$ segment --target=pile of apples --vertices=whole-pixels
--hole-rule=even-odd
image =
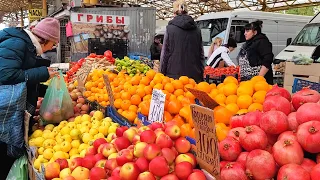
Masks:
[[[158,179],[163,180],[207,180],[204,172],[198,169],[195,169],[197,164],[195,156],[190,152],[191,148],[190,142],[180,135],[180,129],[177,125],[168,123],[166,124],[159,123],[154,123],[148,126],[143,126],[139,128],[133,127],[118,127],[112,141],[108,142],[103,138],[96,139],[91,147],[88,148],[84,157],[77,157],[73,159],[68,163],[66,159],[58,159],[54,162],[49,163],[46,167],[45,172],[46,179],[79,180],[85,179],[96,180],[100,180],[104,179],[109,180],[154,180]]]
[[[80,115],[87,114],[89,113],[90,109],[89,105],[86,102],[86,101],[82,95],[82,94],[73,84],[69,84],[68,87],[69,93],[72,100],[72,101],[74,108],[75,117]],[[75,118],[71,118],[70,121],[73,121],[71,120]]]

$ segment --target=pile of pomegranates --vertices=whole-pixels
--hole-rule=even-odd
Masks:
[[[287,180],[291,179],[308,180],[315,180],[320,178],[320,96],[319,92],[306,88],[292,95],[285,89],[275,85],[267,94],[263,107],[264,112],[258,111],[232,117],[230,125],[231,129],[226,139],[219,143],[219,151],[221,158],[220,166],[221,170],[221,180],[268,179]]]

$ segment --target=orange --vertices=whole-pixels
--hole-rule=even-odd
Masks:
[[[248,113],[248,110],[246,109],[241,109],[235,114],[238,114],[239,115]]]
[[[171,83],[171,81],[169,77],[164,77],[162,80],[162,84],[164,87],[167,83]]]
[[[237,100],[238,96],[236,95],[230,95],[228,96],[227,97],[225,103],[225,104],[236,103],[237,103]]]
[[[226,138],[228,134],[228,133],[230,130],[231,129],[224,124],[222,123],[218,123],[215,125],[216,129],[216,134],[219,142],[220,142]]]
[[[157,84],[152,88],[162,90],[163,89],[163,85],[159,83]]]
[[[265,99],[266,93],[268,92],[264,91],[258,91],[256,92],[255,92],[252,98],[253,98],[253,102],[256,103],[258,103],[263,104],[263,103]]]
[[[219,123],[229,124],[230,122],[230,120],[232,116],[232,112],[230,111],[226,108],[222,106],[219,106],[215,108],[213,112],[214,116],[216,122]]]
[[[110,82],[114,81],[114,80],[117,76],[117,75],[113,73],[109,73],[108,76]]]
[[[123,100],[121,105],[121,109],[126,110],[128,110],[131,104],[131,101],[129,100]]]
[[[142,77],[140,83],[140,84],[149,85],[150,81],[151,80],[147,77]]]
[[[183,84],[184,85],[188,84],[189,82],[189,78],[186,76],[181,76],[179,79]]]
[[[174,93],[175,97],[176,96],[184,95],[184,93],[183,89],[177,89]]]
[[[102,82],[101,82],[99,83],[98,84],[98,88],[100,89],[104,89],[102,88],[106,85]]]
[[[131,94],[127,92],[123,92],[122,94],[121,92],[121,99],[124,100],[130,100],[131,98]]]
[[[227,108],[231,113],[232,111],[232,115],[235,115],[239,110],[239,108],[237,104],[235,103],[232,103],[228,104],[224,107]]]
[[[184,124],[180,127],[181,136],[183,137],[188,136],[191,134],[192,129],[190,125],[191,124],[186,123]]]
[[[239,96],[237,100],[237,104],[240,109],[246,109],[252,104],[252,100],[251,96],[247,95],[243,95]]]
[[[152,93],[152,87],[148,86],[145,86],[143,90],[144,90],[144,94],[147,95],[153,94]],[[140,95],[140,97],[141,97],[141,96]]]
[[[173,87],[174,85],[175,90],[179,89],[183,89],[184,87],[183,83],[179,80],[176,80],[172,81],[172,83]]]
[[[172,120],[172,118],[173,118],[169,112],[165,111],[164,112],[163,118],[164,122],[168,122]]]
[[[150,102],[148,101],[142,101],[144,102],[140,103],[139,107],[141,108],[141,114],[145,115],[146,116],[150,115],[149,114],[150,106]]]
[[[115,108],[120,109],[121,108],[122,100],[120,99],[116,99],[114,102],[114,104]]]
[[[156,72],[152,69],[150,70],[146,73],[146,77],[148,77],[151,81],[153,79],[156,74]]]
[[[131,111],[127,111],[126,116],[126,117],[130,122],[134,122],[135,118],[136,120],[137,114],[136,113]]]
[[[257,91],[268,91],[269,89],[269,84],[267,82],[263,81],[258,81],[260,82],[256,82],[254,86],[254,90]]]
[[[240,85],[237,90],[237,95],[239,96],[243,95],[247,95],[252,96],[254,92],[253,86],[252,88],[250,85]]]
[[[164,90],[167,90],[168,92],[173,93],[175,89],[174,86],[170,83],[168,83],[164,85]]]
[[[212,90],[209,95],[213,100],[218,94],[219,94],[218,89],[212,89]]]
[[[262,76],[256,76],[252,77],[250,81],[254,83],[254,84],[260,81],[265,81],[266,83],[266,79]]]
[[[195,99],[195,97],[191,92],[187,91],[185,94],[185,96],[189,98],[190,99]]]
[[[223,92],[225,96],[233,95],[237,94],[237,90],[238,86],[234,83],[229,83],[225,85],[224,84]]]
[[[114,93],[114,99],[120,99],[121,98],[121,94],[119,93]]]
[[[248,112],[252,112],[257,110],[262,111],[263,111],[263,105],[259,103],[255,103],[251,104],[248,108]]]
[[[231,76],[227,76],[224,80],[223,82],[224,84],[233,83],[237,85],[238,83],[238,81],[235,77]]]
[[[214,99],[218,104],[224,104],[226,100],[226,96],[223,94],[217,94]]]
[[[183,97],[180,101],[182,105],[182,106],[189,105],[191,104],[191,100],[189,98],[185,97]]]
[[[204,91],[204,92],[209,93],[211,92],[211,88],[209,84],[206,82],[201,82],[195,87],[199,90]]]
[[[132,76],[131,83],[133,85],[138,85],[140,83],[141,77],[137,75],[133,77]]]
[[[120,115],[121,113],[122,115],[123,111],[122,109],[118,109],[117,111]]]
[[[185,119],[187,123],[188,121],[188,123],[192,122],[192,113],[190,107],[190,105],[189,105],[182,107],[179,112],[179,115]]]
[[[82,94],[86,97],[92,96],[90,95],[92,94],[91,91],[86,91]]]
[[[130,95],[134,95],[136,93],[137,87],[136,86],[132,86],[128,88],[128,91]]]
[[[145,90],[141,88],[138,88],[136,91],[137,96],[138,95],[142,98],[146,95]]]
[[[153,95],[147,95],[143,97],[143,101],[150,100],[151,100],[152,96]]]
[[[158,76],[155,76],[153,80],[152,80],[155,84],[159,84],[157,83],[162,84],[162,77]]]
[[[138,95],[136,94],[132,96],[131,99],[131,104],[135,105],[139,105],[141,102],[141,97]]]
[[[128,110],[133,112],[137,112],[138,111],[138,107],[135,105],[130,105]]]
[[[181,103],[177,100],[170,100],[169,104],[168,105],[168,111],[169,113],[174,115],[179,113],[179,112],[182,107]]]
[[[212,90],[217,88],[216,84],[212,83],[213,84],[210,84],[211,91]]]

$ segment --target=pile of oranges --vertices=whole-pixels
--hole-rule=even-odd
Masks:
[[[224,82],[218,85],[201,82],[197,84],[193,79],[183,76],[176,80],[165,76],[161,73],[157,73],[153,70],[149,70],[146,75],[138,74],[132,77],[123,72],[115,74],[106,70],[94,70],[88,77],[85,86],[86,90],[83,95],[90,101],[97,101],[100,105],[105,106],[109,105],[109,99],[103,79],[103,74],[107,74],[113,91],[115,100],[114,105],[118,112],[132,122],[138,124],[137,114],[140,113],[148,117],[153,88],[154,89],[160,89],[166,96],[164,116],[164,122],[174,121],[180,126],[182,135],[194,137],[194,126],[191,114],[190,105],[195,103],[195,98],[193,94],[186,89],[189,88],[194,88],[205,92],[220,105],[214,109],[214,114],[216,123],[218,139],[221,140],[229,130],[228,125],[232,116],[236,114],[240,114],[257,110],[262,110],[262,105],[266,93],[270,88],[263,77],[258,76],[253,78],[249,81],[238,83],[237,79],[231,76],[227,77]]]

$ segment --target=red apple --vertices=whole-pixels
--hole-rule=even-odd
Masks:
[[[71,175],[77,180],[84,179],[89,179],[90,175],[90,170],[84,167],[79,167],[81,166],[77,167],[73,170]]]
[[[143,155],[143,152],[145,148],[148,144],[145,142],[141,142],[137,143],[134,147],[134,156],[139,158],[140,157],[144,156]]]
[[[55,162],[50,162],[52,163],[48,163],[45,169],[45,178],[48,179],[58,178],[60,173],[60,167],[59,163]]]
[[[193,166],[197,165],[194,163],[196,163],[192,157],[190,155],[186,154],[181,154],[177,156],[175,160],[175,164],[178,164],[182,162],[188,162],[192,164]]]
[[[156,137],[156,133],[155,135],[154,131],[150,130],[145,130],[147,131],[143,131],[140,135],[140,140],[141,142],[145,142],[149,144],[151,144],[155,143]]]
[[[160,155],[161,151],[161,149],[155,144],[148,144],[144,149],[143,154],[146,159],[150,161],[156,157]]]
[[[169,174],[165,176],[160,179],[161,180],[179,180],[179,178],[174,174]]]
[[[137,134],[133,137],[132,144],[135,145],[140,142],[141,142],[140,139],[140,135]]]
[[[89,155],[96,155],[97,153],[97,148],[96,150],[94,146],[91,146],[87,148],[85,156],[86,154],[86,156]]]
[[[123,180],[136,180],[138,177],[140,173],[139,167],[134,163],[133,162],[129,162],[125,164],[121,167],[120,172],[120,179]]]
[[[175,169],[175,173],[179,179],[180,179],[184,180],[188,178],[191,173],[193,173],[193,165],[191,163],[187,162],[182,162],[177,164],[176,163]]]
[[[173,142],[169,136],[165,134],[162,134],[156,138],[156,144],[161,148],[171,148],[173,146]]]
[[[187,180],[206,180],[206,177],[204,173],[200,170],[199,171],[191,173],[188,178]]]
[[[137,133],[136,129],[132,128],[130,128],[123,133],[123,137],[127,138],[131,143],[133,139],[133,138]]]
[[[144,172],[142,173],[138,176],[137,180],[156,180],[156,179],[152,173],[148,172]]]
[[[156,137],[158,137],[162,134],[166,134],[165,133],[162,129],[157,129],[154,131],[156,135]]]
[[[149,171],[156,176],[157,176],[161,177],[166,175],[169,174],[169,166],[165,158],[161,156],[153,158],[149,164]]]
[[[102,154],[107,158],[108,158],[110,154],[114,153],[118,152],[117,151],[113,144],[109,143],[104,143],[106,144],[102,144],[99,148],[100,149],[101,147]]]
[[[151,130],[151,128],[147,126],[143,126],[138,129],[138,133],[139,135],[143,132],[147,130]]]
[[[119,137],[115,139],[114,144],[117,150],[118,151],[122,151],[120,150],[125,149],[127,148],[131,145],[130,141],[126,138],[123,137]]]
[[[122,127],[118,127],[116,130],[116,133],[117,137],[122,137],[124,132],[129,128],[125,126],[120,126]]]
[[[60,170],[62,170],[69,167],[68,162],[66,159],[59,159],[61,158],[55,160],[55,162],[57,162],[60,166]]]
[[[164,127],[163,123],[160,123],[156,122],[151,124],[151,128],[154,132],[156,129],[161,129],[161,131]]]
[[[89,156],[85,156],[82,161],[82,167],[84,167],[88,169],[92,169],[95,165],[96,164],[95,157],[94,155],[87,155]]]
[[[99,167],[93,167],[90,171],[90,176],[89,174],[90,180],[99,180],[107,178],[107,175],[104,169]]]
[[[143,172],[148,171],[149,163],[147,159],[143,157],[139,157],[141,158],[138,158],[135,162],[139,168],[141,172]]]
[[[120,171],[121,167],[117,167],[112,171],[111,176],[116,178],[118,180],[120,179]]]
[[[165,129],[165,133],[172,139],[174,140],[179,138],[181,134],[180,128],[176,125],[172,125],[174,126],[170,126]]]
[[[99,153],[95,155],[94,154],[96,162],[101,161],[99,160],[104,160],[105,158],[103,154],[101,153]]]
[[[134,158],[132,151],[131,151],[127,149],[124,149],[120,151],[120,153],[119,151],[117,156],[116,159],[117,163],[119,166],[123,166],[125,163],[132,162],[133,160],[133,156]]]
[[[114,170],[114,168],[115,170],[118,166],[117,162],[115,158],[111,159],[107,160],[107,161],[104,167],[105,171],[109,174],[107,175],[111,175],[111,174]]]
[[[162,155],[167,161],[170,166],[172,163],[174,163],[174,161],[176,157],[175,152],[171,149],[167,148],[163,148],[161,151]]]
[[[193,160],[193,164],[191,161],[190,163],[194,165],[192,166],[195,168],[197,164],[197,161],[195,155],[194,155],[191,153],[186,153],[186,155],[187,155]]]
[[[97,167],[104,168],[107,161],[106,159],[104,159],[96,161],[96,163],[94,167]]]
[[[100,139],[96,139],[93,143],[93,146],[96,150],[97,151],[100,145],[103,144],[107,143],[107,142],[105,138],[98,138]]]
[[[175,147],[178,152],[182,154],[189,152],[191,148],[191,144],[188,140],[183,137],[178,138],[175,142]]]
[[[169,127],[174,125],[178,125],[178,123],[177,122],[173,120],[173,121],[166,122],[165,125],[165,129]]]
[[[82,164],[83,158],[79,157],[75,157],[77,158],[73,158],[70,163],[69,166],[70,170],[73,171],[76,167],[81,166],[82,166]]]

